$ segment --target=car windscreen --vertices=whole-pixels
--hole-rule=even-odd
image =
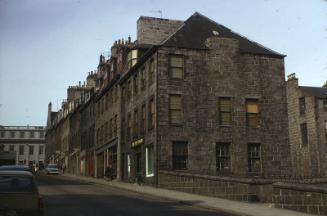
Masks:
[[[56,169],[58,168],[57,165],[48,165],[47,168]]]
[[[36,187],[33,178],[29,176],[10,176],[4,175],[6,176],[0,176],[0,193],[6,192],[4,193],[19,192],[34,192],[36,191]]]

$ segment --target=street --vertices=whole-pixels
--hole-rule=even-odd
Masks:
[[[127,191],[107,186],[84,182],[61,176],[55,176],[37,175],[36,179],[37,181],[40,193],[43,197],[44,203],[45,216],[100,216],[104,215],[119,216],[144,216],[146,215],[165,216],[228,216],[227,215],[196,207],[178,202]]]

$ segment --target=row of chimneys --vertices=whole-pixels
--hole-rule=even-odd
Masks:
[[[297,80],[296,73],[292,73],[287,76],[287,81],[296,80]],[[327,88],[327,81],[325,81],[323,86],[321,87]]]
[[[85,82],[84,80],[83,85],[81,85],[81,81],[79,81],[79,84],[75,86],[71,86],[67,87],[70,89],[71,88],[76,88],[85,87]]]
[[[124,45],[131,44],[131,38],[132,37],[128,36],[128,40],[124,40],[124,39],[123,37],[120,41],[120,38],[117,42],[117,39],[114,43],[114,45]]]

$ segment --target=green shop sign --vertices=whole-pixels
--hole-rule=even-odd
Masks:
[[[137,140],[136,140],[132,142],[132,148],[136,147],[140,145],[144,142],[144,139],[142,138]]]

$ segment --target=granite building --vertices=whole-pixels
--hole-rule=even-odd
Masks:
[[[273,178],[286,178],[290,176],[289,169],[291,168],[290,147],[288,143],[286,85],[284,78],[284,56],[244,37],[196,12],[185,21],[144,17],[140,17],[137,22],[137,38],[134,42],[130,38],[116,41],[111,48],[111,55],[107,58],[101,54],[94,81],[92,97],[87,100],[82,99],[70,109],[63,107],[54,117],[53,123],[48,124],[47,138],[50,146],[57,146],[53,151],[63,152],[63,139],[58,138],[64,133],[68,133],[68,162],[69,172],[80,174],[90,173],[97,177],[103,177],[108,166],[112,168],[112,176],[120,180],[132,182],[142,182],[168,188],[184,190],[186,182],[188,190],[196,187],[197,179],[220,182],[215,190],[218,196],[226,196],[225,184],[232,188],[232,199],[246,199],[257,194],[262,184],[271,184]],[[69,129],[60,130],[63,121],[68,121]],[[92,172],[85,171],[86,165],[95,167]],[[86,163],[87,151],[90,159],[94,163]],[[74,99],[84,98],[82,93]],[[50,110],[48,116],[53,116]]]
[[[289,130],[294,176],[302,178],[312,178],[327,177],[327,83],[322,87],[299,86],[298,79],[294,74],[288,75],[287,86],[287,92],[289,123]]]

